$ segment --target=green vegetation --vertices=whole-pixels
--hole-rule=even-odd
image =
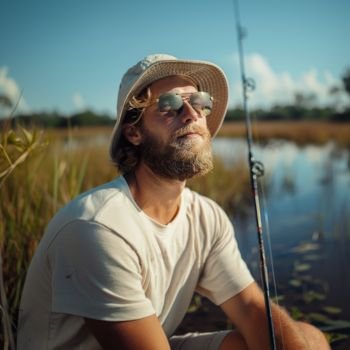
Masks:
[[[315,121],[286,121],[280,122],[272,121],[258,122],[254,120],[252,128],[253,132],[254,140],[261,143],[277,139],[290,140],[300,145],[311,144],[323,144],[331,141],[335,142],[342,147],[350,147],[350,122],[344,123],[338,123]],[[219,133],[220,136],[229,137],[244,137],[246,132],[245,122],[228,122],[224,124]]]
[[[101,125],[99,126],[107,125],[111,126],[114,124],[114,120],[110,116],[97,114],[91,111],[86,111],[77,113],[70,116],[62,115],[56,112],[49,113],[47,112],[38,113],[22,114],[17,115],[15,119],[10,120],[6,119],[0,120],[0,125],[5,123],[9,124],[13,127],[18,123],[23,126],[30,127],[37,126],[35,127],[56,128],[67,128],[80,126],[94,126]]]
[[[0,230],[0,301],[2,321],[2,330],[0,339],[4,349],[14,349],[14,338],[12,333],[13,307],[14,304],[18,305],[19,298],[24,276],[21,272],[21,257],[28,252],[22,248],[20,240],[22,237],[11,230],[7,230],[7,223],[5,218],[6,214],[1,212],[0,217],[1,221]],[[14,198],[5,198],[2,191],[4,183],[21,164],[25,162],[32,153],[44,146],[40,139],[40,135],[37,132],[31,133],[21,127],[17,134],[12,130],[4,131],[1,137],[0,148],[0,186],[2,203],[1,207],[10,209],[12,203],[6,201]],[[2,281],[11,281],[5,286]],[[11,207],[16,211],[17,207]],[[12,194],[14,190],[10,190]],[[10,302],[8,305],[8,298]]]
[[[57,112],[47,112],[24,114],[17,115],[15,119],[0,119],[0,127],[10,123],[13,128],[16,123],[28,127],[61,128],[92,126],[113,126],[114,122],[114,117],[105,114],[101,115],[89,110],[68,116],[62,115]],[[295,105],[291,105],[281,106],[277,105],[268,110],[257,109],[251,111],[251,115],[260,121],[309,121],[350,122],[350,108],[340,112],[332,107],[308,107]],[[244,121],[244,113],[241,108],[229,109],[225,118],[225,122]]]

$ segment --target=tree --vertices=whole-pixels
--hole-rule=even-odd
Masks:
[[[13,105],[11,100],[8,96],[4,95],[0,95],[0,106],[8,108],[11,108]]]
[[[343,83],[345,90],[349,95],[350,97],[350,68],[348,68],[345,72],[342,78]]]

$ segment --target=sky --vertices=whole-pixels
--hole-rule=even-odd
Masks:
[[[18,112],[56,112],[67,115],[87,109],[91,109],[98,113],[115,114],[117,93],[120,80],[127,69],[148,54],[157,53],[169,53],[179,58],[210,61],[222,67],[228,78],[230,89],[230,108],[242,104],[237,38],[233,0],[152,0],[58,0],[0,0],[0,94],[5,94],[15,103],[19,100]],[[256,81],[256,90],[250,94],[249,103],[251,107],[267,108],[273,105],[292,102],[296,92],[316,96],[314,103],[321,106],[334,104],[341,107],[350,102],[349,97],[344,93],[336,97],[329,94],[329,89],[334,86],[341,86],[341,77],[350,65],[350,1],[346,0],[241,0],[239,4],[241,23],[248,33],[243,43],[246,75]]]

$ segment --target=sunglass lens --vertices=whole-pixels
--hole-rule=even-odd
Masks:
[[[210,115],[213,106],[212,97],[206,92],[195,92],[197,93],[193,93],[190,97],[190,104],[196,109],[200,111],[206,116]]]
[[[181,109],[183,106],[183,98],[181,95],[171,92],[165,93],[159,96],[158,101],[158,110],[161,112],[171,113],[175,116],[179,113],[181,113]],[[190,95],[188,101],[192,107],[201,113],[205,117],[211,114],[212,109],[213,105],[212,98],[207,92],[195,92]]]
[[[173,93],[165,93],[161,95],[160,94],[158,101],[158,107],[160,112],[178,111],[183,105],[183,101],[181,96],[177,94]]]

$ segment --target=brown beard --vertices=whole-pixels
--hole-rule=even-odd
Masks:
[[[144,137],[141,147],[142,157],[143,161],[147,164],[154,173],[163,177],[183,181],[190,178],[208,173],[213,167],[211,144],[211,138],[208,130],[197,126],[190,126],[177,130],[168,144],[164,144],[160,142],[158,137],[148,130],[143,126],[140,127]],[[204,142],[201,146],[195,145],[193,140],[179,137],[190,132],[197,132],[204,138]]]

